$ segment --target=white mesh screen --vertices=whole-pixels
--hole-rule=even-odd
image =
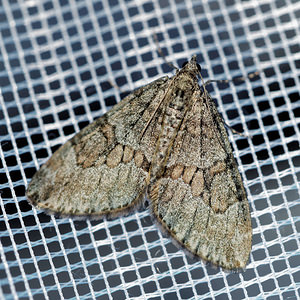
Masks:
[[[296,0],[261,1],[215,0],[196,1],[172,0],[157,1],[117,0],[106,1],[45,0],[41,1],[1,0],[0,5],[0,139],[1,143],[0,154],[1,213],[0,224],[0,299],[233,299],[295,299],[300,297],[300,205],[299,196],[300,162],[299,137],[300,112],[299,89],[300,61],[300,2]],[[262,74],[257,78],[236,84],[210,86],[210,90],[225,121],[236,129],[252,135],[252,139],[229,134],[244,181],[252,211],[253,245],[249,266],[242,274],[226,273],[190,259],[165,238],[153,223],[147,209],[112,221],[74,221],[70,219],[56,219],[32,208],[26,201],[25,189],[37,168],[48,159],[53,152],[76,132],[101,115],[131,91],[164,75],[175,73],[162,61],[152,37],[157,32],[160,45],[169,60],[179,66],[196,53],[206,79],[228,79],[260,70]],[[122,91],[112,87],[108,81],[114,81]]]

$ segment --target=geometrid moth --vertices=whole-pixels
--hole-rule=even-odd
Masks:
[[[27,197],[33,205],[61,216],[76,216],[96,218],[117,216],[128,213],[143,202],[146,194],[150,202],[150,209],[157,220],[176,242],[193,255],[229,270],[244,268],[247,263],[251,249],[252,231],[249,207],[245,191],[222,119],[205,87],[199,88],[197,76],[201,73],[194,55],[172,78],[163,77],[133,92],[104,115],[82,130],[57,150],[33,177],[27,191]]]

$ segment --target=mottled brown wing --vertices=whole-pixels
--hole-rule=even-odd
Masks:
[[[27,191],[27,198],[36,206],[62,216],[79,216],[100,217],[104,215],[113,217],[120,213],[124,214],[140,202],[145,192],[145,180],[147,176],[150,162],[155,148],[155,142],[160,130],[160,121],[154,116],[141,142],[141,133],[158,105],[170,80],[168,77],[164,77],[141,88],[131,94],[106,114],[85,128],[57,150],[49,160],[37,172],[32,179]]]
[[[148,189],[154,214],[162,225],[175,240],[194,255],[226,269],[237,269],[245,267],[251,250],[252,231],[249,207],[246,195],[228,137],[221,118],[212,99],[208,95],[203,97],[198,90],[191,100],[194,104],[192,108],[188,113],[178,133],[169,157],[164,174],[155,182]]]

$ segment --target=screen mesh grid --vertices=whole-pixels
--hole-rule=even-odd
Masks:
[[[1,0],[0,11],[0,142],[1,213],[0,224],[0,298],[7,299],[249,299],[296,299],[300,297],[300,257],[299,250],[300,214],[299,193],[300,171],[299,127],[300,121],[299,81],[300,57],[299,34],[300,2],[284,0],[274,1],[180,1],[127,1],[123,0],[103,1],[72,0],[15,1]],[[253,233],[253,245],[249,264],[243,273],[226,273],[189,258],[158,230],[147,209],[138,211],[129,216],[107,221],[77,221],[48,216],[27,204],[25,189],[37,168],[47,160],[54,151],[82,128],[107,111],[134,89],[165,75],[171,75],[175,72],[163,62],[153,38],[154,32],[168,60],[179,66],[195,53],[203,69],[202,74],[205,79],[229,79],[260,71],[260,76],[240,83],[210,85],[209,90],[226,122],[252,139],[228,133],[245,184],[251,209]],[[112,87],[111,82],[115,83],[119,88]]]

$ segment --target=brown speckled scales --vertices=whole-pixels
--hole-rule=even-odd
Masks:
[[[197,77],[199,73],[195,55],[191,60],[171,78],[163,77],[133,92],[103,116],[82,130],[53,154],[34,176],[27,190],[27,195],[32,204],[53,213],[63,216],[115,217],[127,213],[142,202],[146,192],[150,200],[150,206],[157,220],[168,233],[183,247],[196,256],[229,270],[245,268],[251,249],[252,230],[248,201],[223,122],[208,92],[200,90]]]

